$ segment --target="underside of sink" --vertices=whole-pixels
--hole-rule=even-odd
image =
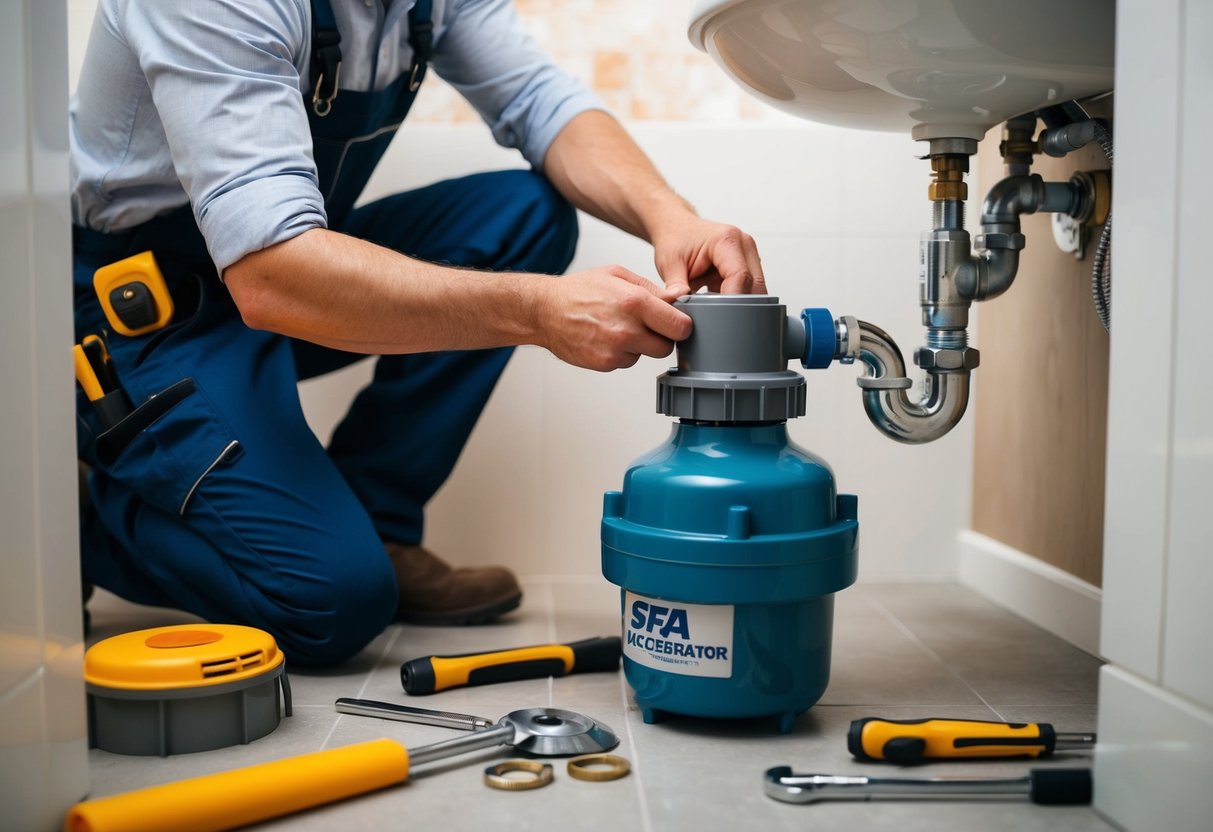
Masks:
[[[919,140],[949,137],[980,139],[989,127],[1018,114],[1111,90],[1113,84],[1115,4],[1107,0],[850,0],[698,0],[693,5],[690,39],[706,52],[743,88],[775,107],[812,120],[854,128],[911,132]]]

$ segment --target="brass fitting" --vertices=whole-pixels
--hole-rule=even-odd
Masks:
[[[964,180],[964,174],[969,170],[969,160],[968,155],[952,154],[931,155],[932,180],[928,189],[928,197],[930,201],[967,200],[967,186]]]
[[[1002,139],[999,145],[999,152],[1005,164],[1009,167],[1031,166],[1035,153],[1041,152],[1034,136],[1037,123],[1035,116],[1021,116],[1004,122],[1002,133]]]
[[[1092,225],[1101,225],[1105,224],[1110,213],[1111,207],[1111,191],[1110,170],[1096,170],[1087,172],[1093,185],[1094,198],[1091,216],[1087,222]]]

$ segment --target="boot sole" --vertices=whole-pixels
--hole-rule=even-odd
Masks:
[[[397,612],[397,620],[406,623],[428,626],[467,626],[487,623],[506,613],[515,609],[521,604],[522,592],[518,593],[501,600],[482,606],[453,611],[433,612],[401,611]]]

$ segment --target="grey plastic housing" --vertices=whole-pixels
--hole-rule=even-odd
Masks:
[[[89,746],[113,753],[142,756],[164,756],[210,750],[251,742],[272,732],[280,723],[280,713],[290,716],[292,711],[290,689],[283,662],[271,671],[256,677],[221,685],[149,691],[127,690],[86,684],[88,710]]]
[[[785,421],[805,414],[806,405],[805,379],[798,373],[787,369],[788,359],[804,349],[803,325],[797,334],[796,320],[788,318],[785,306],[773,295],[747,295],[698,294],[681,297],[674,305],[693,319],[692,335],[677,345],[678,365],[657,378],[657,411],[667,416],[710,422],[762,422]]]

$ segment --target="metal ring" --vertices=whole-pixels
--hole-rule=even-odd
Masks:
[[[536,789],[550,784],[553,780],[553,768],[550,764],[524,759],[512,759],[487,767],[484,772],[484,783],[491,788],[508,791],[515,791]],[[505,773],[514,771],[531,773],[535,777],[521,778],[506,778]]]
[[[586,781],[598,782],[614,780],[624,777],[631,771],[627,759],[615,755],[596,753],[579,756],[571,759],[567,762],[567,773],[573,778]],[[606,766],[606,768],[590,768],[593,766]]]

